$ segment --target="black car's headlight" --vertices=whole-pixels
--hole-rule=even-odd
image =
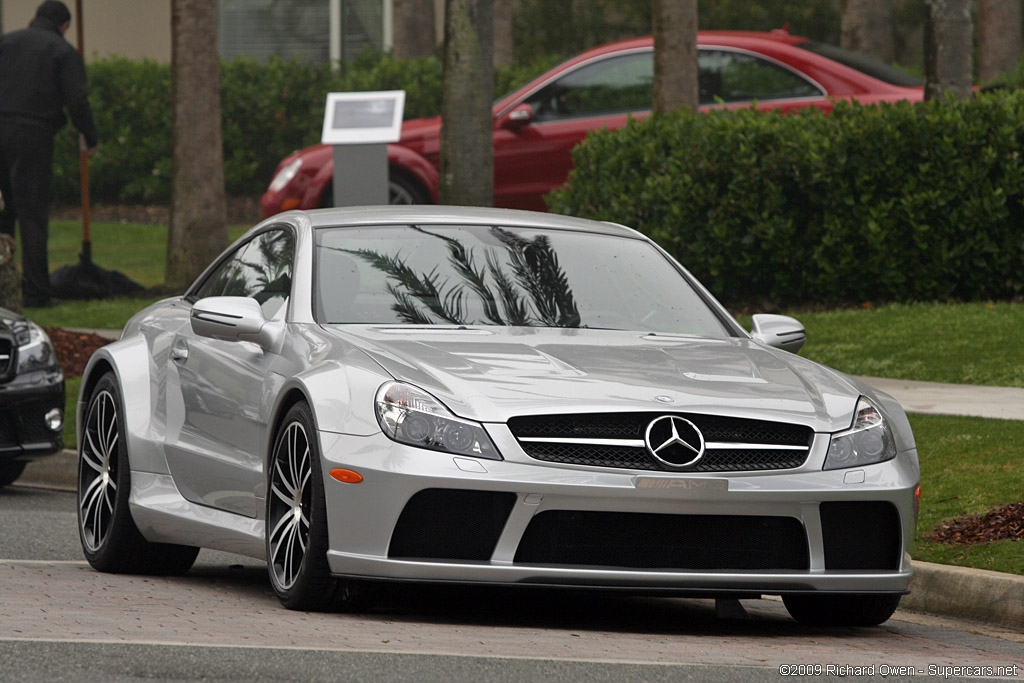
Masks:
[[[390,382],[381,386],[377,393],[375,402],[377,419],[384,433],[390,438],[398,442],[418,447],[461,455],[498,460],[502,459],[481,424],[455,417],[440,401],[424,391],[413,386],[397,382]]]
[[[894,458],[896,454],[895,443],[891,432],[883,416],[876,406],[862,396],[857,403],[853,426],[848,430],[832,434],[823,469],[828,470],[839,469],[878,463]]]
[[[14,327],[16,344],[18,344],[18,364],[17,371],[19,375],[23,373],[51,368],[55,363],[55,355],[51,341],[46,333],[35,323],[30,321],[18,324]]]

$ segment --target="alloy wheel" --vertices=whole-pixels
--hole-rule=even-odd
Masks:
[[[312,469],[310,448],[307,434],[302,424],[297,421],[288,424],[274,454],[272,468],[270,513],[267,523],[272,526],[269,538],[269,559],[277,584],[284,590],[292,589],[298,577],[309,545],[310,525],[310,515],[312,504]]]
[[[83,543],[90,552],[98,551],[110,532],[116,501],[118,474],[117,450],[119,446],[118,413],[116,401],[109,391],[104,390],[94,395],[87,412],[85,428],[83,432],[84,442],[80,451],[82,463],[79,476],[79,514]]]
[[[419,203],[413,192],[403,184],[390,180],[388,184],[389,198],[388,203],[392,205],[410,205]]]

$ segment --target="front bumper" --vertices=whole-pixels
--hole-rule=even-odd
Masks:
[[[381,435],[358,437],[321,432],[330,539],[328,561],[332,572],[342,576],[399,580],[595,587],[701,595],[751,595],[814,592],[905,593],[911,576],[909,557],[914,531],[914,494],[919,476],[915,451],[907,451],[892,461],[851,470],[821,471],[828,437],[816,438],[806,465],[797,469],[770,473],[672,474],[546,464],[526,457],[504,426],[487,426],[505,461],[478,460],[402,446]],[[360,484],[343,484],[328,476],[334,466],[355,470],[365,477]]]
[[[65,403],[65,392],[64,375],[58,368],[50,371],[37,371],[16,376],[10,381],[0,385],[0,461],[27,460],[59,452],[63,447],[61,430],[52,431],[46,424],[45,415],[56,408],[63,414]]]

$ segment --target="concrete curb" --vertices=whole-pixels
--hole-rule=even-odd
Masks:
[[[977,569],[914,561],[912,565],[914,574],[910,584],[911,593],[903,598],[900,606],[905,609],[979,621],[1024,630],[1024,576],[1008,574]]]
[[[910,593],[901,600],[901,609],[972,620],[1024,631],[1024,576],[916,561],[912,564],[914,573],[910,585]],[[77,485],[77,452],[66,450],[53,456],[36,460],[28,465],[18,484],[74,491]]]

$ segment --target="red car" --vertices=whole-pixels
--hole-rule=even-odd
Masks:
[[[584,53],[564,63],[496,102],[494,106],[494,205],[501,207],[547,210],[542,196],[565,183],[571,164],[570,150],[592,130],[621,128],[629,118],[648,115],[652,101],[653,40],[649,37],[611,43]],[[701,109],[755,106],[764,110],[784,110],[812,106],[830,111],[833,100],[856,100],[867,103],[923,99],[923,85],[912,76],[875,60],[780,31],[770,32],[701,32],[698,37]],[[405,121],[400,142],[388,145],[390,203],[437,203],[441,117]],[[331,147],[320,144],[295,152],[283,160],[260,204],[265,217],[293,208],[307,209],[333,206],[333,157]]]

